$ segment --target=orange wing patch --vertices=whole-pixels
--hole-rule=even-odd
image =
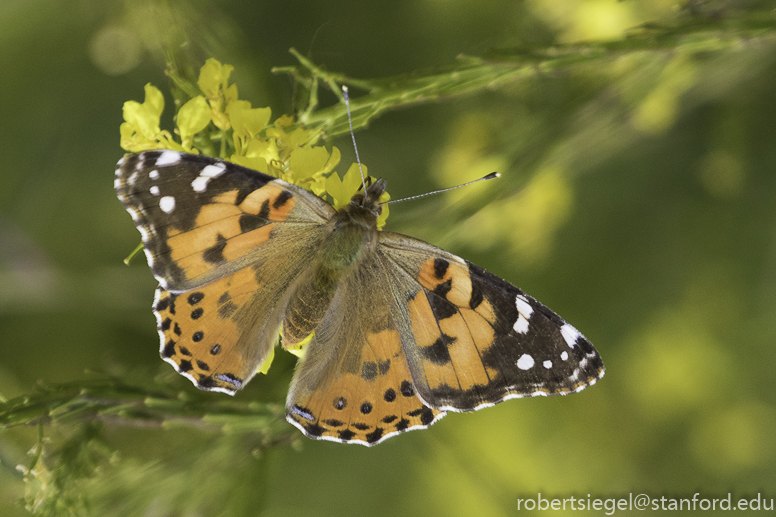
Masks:
[[[459,308],[467,308],[475,311],[491,325],[495,325],[497,320],[493,307],[489,301],[485,299],[482,292],[474,288],[470,274],[465,264],[457,264],[441,258],[430,258],[423,263],[418,274],[418,280],[424,288],[442,297]]]
[[[497,317],[493,307],[473,283],[466,265],[437,257],[428,259],[421,264],[417,278],[423,289],[408,303],[412,332],[422,360],[417,373],[426,380],[426,385],[420,385],[421,396],[434,401],[434,406],[446,409],[467,409],[456,402],[464,391],[477,398],[500,372],[483,361],[483,356],[495,343]]]
[[[463,315],[459,313],[439,322],[439,327],[443,336],[455,336],[456,340],[448,347],[451,363],[456,370],[458,386],[463,390],[469,390],[478,385],[487,385],[498,372],[484,366],[479,350],[487,348],[494,339],[492,328],[483,328],[479,335],[470,329]],[[475,312],[468,310],[470,319],[483,320]],[[478,337],[479,343],[475,342],[473,336]]]
[[[422,365],[428,385],[432,390],[444,386],[459,386],[455,368],[450,359],[448,348],[456,338],[452,336],[448,336],[441,334],[436,320],[425,294],[421,290],[409,304],[409,311],[415,342],[419,348],[423,361]]]
[[[287,414],[289,421],[314,438],[345,442],[359,442],[366,445],[373,445],[393,435],[413,429],[426,427],[443,416],[445,412],[428,407],[417,397],[398,332],[392,329],[367,334],[367,344],[364,348],[360,363],[354,369],[337,377],[325,387],[310,391],[289,401]]]
[[[492,346],[495,338],[495,331],[486,314],[469,309],[461,308],[460,313],[465,327],[458,327],[464,334],[468,333],[473,345],[478,352],[477,358],[481,363],[482,359],[481,354]],[[497,375],[498,371],[488,366],[485,369],[489,380]],[[492,309],[488,303],[487,307],[492,315]],[[444,319],[439,326],[444,326],[445,320]],[[469,358],[474,359],[473,354],[469,354]]]
[[[424,288],[433,291],[444,288],[446,291],[446,298],[452,303],[458,306],[468,306],[471,299],[472,291],[472,285],[470,276],[467,269],[441,258],[429,258],[422,264],[418,276],[418,280]]]
[[[420,291],[409,304],[410,319],[416,344],[423,359],[422,366],[429,389],[442,389],[469,390],[489,383],[498,372],[483,365],[480,349],[485,350],[492,344],[494,336],[494,330],[481,315],[469,308],[454,312],[444,319],[438,320],[428,299],[433,296]]]
[[[274,222],[282,222],[288,218],[295,205],[293,194],[277,185],[270,183],[255,190],[240,200],[240,190],[226,191],[214,197],[211,203],[201,207],[194,220],[193,229],[183,231],[174,227],[168,228],[166,244],[169,249],[170,258],[187,280],[199,279],[206,282],[212,277],[218,276],[216,270],[222,265],[245,258],[260,245],[269,240]]]
[[[239,205],[240,210],[249,214],[267,214],[262,216],[271,221],[278,222],[285,221],[289,216],[295,205],[295,200],[291,193],[272,183],[270,183],[265,186],[250,193]]]
[[[191,380],[201,389],[220,391],[232,394],[251,378],[255,372],[257,359],[246,359],[236,347],[247,329],[240,323],[239,312],[261,286],[257,281],[254,272],[250,267],[191,291],[177,295],[169,292],[160,286],[157,290],[156,300],[154,305],[161,342],[160,353],[164,360],[174,365],[177,370]]]

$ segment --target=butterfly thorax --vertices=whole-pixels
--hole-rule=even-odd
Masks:
[[[377,220],[382,210],[378,200],[386,186],[385,180],[379,180],[367,187],[366,196],[360,192],[354,195],[350,203],[339,210],[332,218],[329,224],[330,232],[322,244],[317,264],[314,282],[319,289],[326,290],[334,289],[341,278],[374,252],[377,242]]]

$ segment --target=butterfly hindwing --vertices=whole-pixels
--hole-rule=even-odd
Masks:
[[[219,309],[234,310],[228,304],[234,302],[231,294],[225,304],[219,304],[218,293],[232,286],[222,285],[217,291],[212,289],[194,290],[178,295],[171,293],[159,285],[157,289],[154,306],[161,342],[160,353],[164,360],[173,364],[177,371],[191,380],[200,388],[231,393],[240,388],[253,374],[249,360],[236,352],[236,344],[243,335],[237,323],[219,315]],[[236,280],[237,275],[233,275],[228,280]]]
[[[318,327],[293,380],[287,402],[288,420],[312,438],[373,445],[389,437],[408,430],[424,428],[444,416],[445,412],[430,407],[417,398],[401,335],[408,331],[403,321],[395,319],[399,315],[388,281],[387,271],[380,262],[371,261],[346,279],[337,291],[328,311]]]
[[[154,306],[161,343],[160,355],[201,389],[219,391],[233,394],[253,377],[258,367],[277,341],[277,330],[282,309],[281,301],[285,287],[299,271],[295,267],[287,276],[273,277],[273,268],[247,267],[197,288],[177,294],[169,292],[159,285]]]

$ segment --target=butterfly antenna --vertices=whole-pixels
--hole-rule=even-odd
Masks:
[[[438,190],[422,194],[399,199],[393,200],[388,201],[380,204],[388,204],[395,203],[412,200],[437,194],[445,192],[477,183],[483,181],[498,178],[501,176],[499,172],[493,172],[483,177],[460,185],[459,185]]]
[[[347,87],[343,85],[342,90],[344,98],[346,105],[349,126],[357,162],[361,175],[363,190],[364,188],[364,199],[366,199],[366,186],[365,177],[359,155],[354,134],[351,113],[349,101],[349,91]]]

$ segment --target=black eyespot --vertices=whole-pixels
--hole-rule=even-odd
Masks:
[[[415,394],[414,389],[411,383],[410,382],[405,380],[401,383],[400,387],[400,391],[404,397],[411,397]]]
[[[335,398],[334,405],[335,409],[340,410],[344,409],[347,405],[347,401],[344,397],[340,397],[336,399]]]
[[[200,302],[204,297],[204,293],[200,292],[196,292],[191,294],[188,298],[188,302],[190,305],[194,305]]]

